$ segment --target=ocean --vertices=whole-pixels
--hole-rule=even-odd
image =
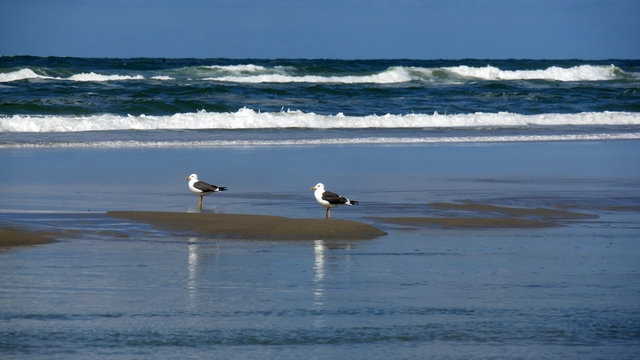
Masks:
[[[638,139],[640,62],[626,60],[597,61],[501,60],[419,61],[404,60],[354,61],[323,60],[133,59],[102,59],[2,57],[0,61],[0,131],[2,148],[39,147],[177,147],[368,144],[522,141],[559,140]]]
[[[275,358],[460,359],[634,359],[640,350],[640,60],[496,60],[164,59],[160,58],[100,59],[56,57],[0,56],[0,227],[51,234],[57,243],[0,249],[0,351],[5,359],[128,359]],[[201,212],[211,214],[250,214],[321,219],[326,215],[309,189],[318,182],[361,203],[332,210],[332,218],[362,221],[388,234],[369,240],[242,239],[158,229],[152,225],[110,216],[109,211]],[[230,189],[205,197],[202,211],[184,178],[197,172],[201,179]]]

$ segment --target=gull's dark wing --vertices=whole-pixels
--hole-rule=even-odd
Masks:
[[[324,193],[323,191],[322,199],[329,202],[330,204],[334,205],[341,204],[345,204],[348,200],[348,199],[338,195],[338,194],[328,191],[325,191]]]
[[[199,181],[194,183],[193,187],[204,192],[213,192],[222,191],[226,190],[226,187],[218,187],[218,186],[206,183],[206,182]]]

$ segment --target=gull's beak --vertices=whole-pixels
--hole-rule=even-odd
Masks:
[[[190,180],[190,177],[186,177],[186,180]]]
[[[314,187],[311,187],[311,190],[315,190],[316,189],[315,185]]]

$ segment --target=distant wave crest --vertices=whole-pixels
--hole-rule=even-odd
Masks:
[[[19,70],[5,73],[0,73],[0,83],[5,82],[9,82],[23,80],[28,79],[47,78],[51,79],[51,77],[42,76],[36,73],[32,70],[28,68],[24,68]]]
[[[614,65],[603,66],[585,65],[581,65],[568,68],[564,68],[553,66],[546,69],[536,70],[502,70],[494,66],[478,67],[461,66],[453,67],[448,67],[441,69],[452,74],[469,78],[475,78],[485,80],[539,80],[562,81],[600,81],[615,80],[621,78],[623,71]]]
[[[108,81],[137,80],[144,80],[144,77],[141,75],[116,75],[118,74],[111,75],[107,75],[91,72],[89,73],[82,73],[73,75],[66,79],[72,81],[86,81],[88,82],[93,81],[97,82]]]
[[[315,74],[294,66],[264,66],[252,64],[240,64],[238,65],[214,65],[161,70],[159,72],[123,74],[105,74],[93,72],[75,74],[64,78],[44,75],[28,68],[0,74],[0,83],[31,79],[43,79],[63,81],[92,81],[96,82],[138,80],[158,80],[169,81],[182,79],[242,83],[323,83],[346,84],[389,84],[411,82],[411,81],[452,83],[477,80],[490,81],[534,80],[555,81],[589,81],[638,80],[640,76],[635,73],[627,73],[614,65],[583,65],[568,67],[551,66],[545,69],[521,70],[503,70],[494,66],[474,67],[465,65],[433,68],[405,66],[393,66],[378,72],[342,74]]]
[[[409,74],[408,68],[402,67],[392,67],[384,71],[377,73],[365,75],[336,75],[332,76],[316,75],[293,75],[281,72],[275,73],[211,77],[205,78],[205,80],[210,80],[228,82],[255,83],[334,83],[353,84],[374,83],[383,84],[408,82],[416,79]]]
[[[238,65],[216,65],[206,66],[204,67],[209,69],[226,71],[233,72],[250,72],[265,71],[268,69],[263,66],[251,64],[242,64]]]
[[[132,80],[145,80],[143,76],[138,74],[132,75],[108,74],[110,75],[95,73],[96,72],[74,74],[66,78],[56,77],[41,75],[29,68],[25,68],[16,71],[4,73],[0,73],[0,83],[32,79],[43,79],[67,81],[92,82],[90,81],[98,82]]]
[[[361,75],[337,75],[333,76],[319,75],[299,75],[283,72],[279,69],[270,72],[265,68],[260,68],[260,73],[254,73],[255,71],[232,75],[222,74],[206,77],[205,80],[211,80],[227,82],[256,83],[342,83],[348,84],[371,83],[385,84],[415,81],[442,82],[453,82],[469,80],[484,80],[488,81],[511,80],[579,81],[608,81],[633,77],[614,65],[583,65],[565,68],[554,66],[545,69],[535,70],[502,70],[494,66],[478,67],[463,66],[434,68],[394,66],[377,73]]]
[[[340,129],[359,128],[446,128],[469,127],[503,127],[576,125],[577,126],[600,125],[640,125],[640,113],[624,112],[587,112],[571,114],[547,114],[527,115],[505,112],[493,113],[445,114],[425,114],[346,116],[342,114],[332,115],[321,115],[299,111],[259,112],[248,108],[244,108],[232,113],[217,113],[202,111],[194,113],[181,113],[164,116],[125,116],[110,114],[83,116],[60,116],[54,115],[38,116],[24,115],[0,116],[0,132],[70,132],[124,130],[168,130],[191,129],[241,129],[294,128]]]

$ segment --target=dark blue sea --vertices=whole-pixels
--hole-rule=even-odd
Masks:
[[[639,139],[640,111],[640,62],[636,60],[585,61],[575,60],[471,60],[449,61],[383,60],[343,61],[339,60],[109,59],[0,57],[0,147],[165,147],[333,144],[454,142],[622,139]]]
[[[0,57],[0,227],[47,234],[57,242],[38,246],[0,247],[0,358],[5,359],[537,359],[637,359],[640,355],[640,60],[308,60],[270,59],[92,59],[57,57]],[[326,211],[316,203],[310,188],[318,182],[361,203],[332,210],[333,218],[361,221],[388,233],[371,240],[246,240],[162,230],[147,224],[110,217],[109,210],[251,214],[323,219]],[[184,179],[191,174],[230,190],[205,197],[202,211]],[[513,226],[528,221],[546,225],[539,227]]]

